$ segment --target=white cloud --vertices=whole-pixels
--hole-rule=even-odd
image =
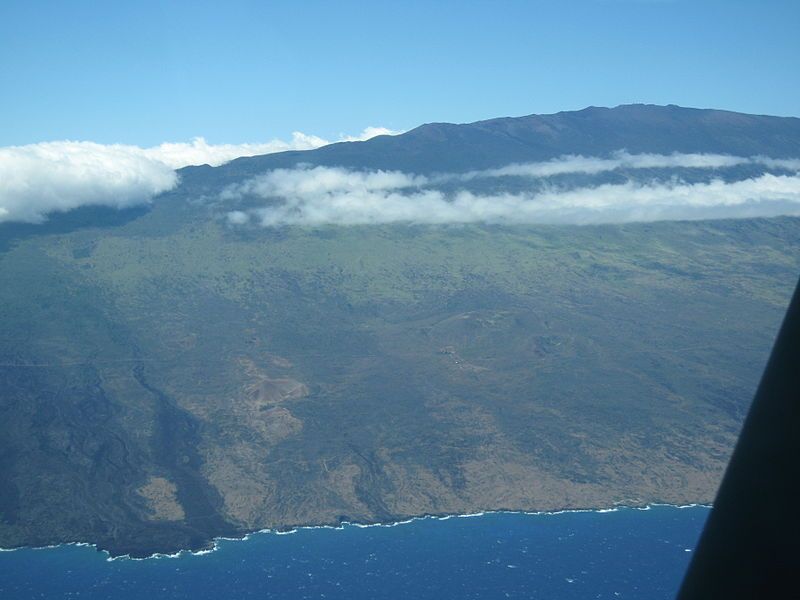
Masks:
[[[379,223],[402,222],[437,223],[462,222],[590,222],[687,218],[796,212],[796,172],[800,170],[800,159],[779,159],[708,154],[631,154],[621,150],[608,158],[569,156],[537,163],[515,164],[495,169],[428,177],[394,171],[353,171],[339,168],[315,167],[276,170],[224,190],[223,200],[246,196],[270,198],[277,203],[255,212],[235,211],[227,218],[232,225],[242,225],[255,216],[263,224]],[[199,137],[187,143],[166,143],[152,148],[65,141],[0,148],[0,221],[41,222],[49,213],[89,205],[102,205],[121,208],[149,202],[155,196],[178,185],[177,168],[190,164],[218,165],[239,156],[316,148],[330,142],[321,138],[296,132],[290,141],[273,140],[265,143],[212,145]],[[771,175],[729,184],[717,180],[700,184],[665,183],[606,185],[570,190],[551,187],[536,193],[477,195],[463,188],[447,195],[432,186],[446,182],[466,185],[474,179],[508,176],[543,179],[561,174],[596,174],[619,169],[692,168],[712,170],[748,164],[795,172],[795,176]],[[341,136],[340,141],[368,139],[377,135],[398,133],[383,128],[370,127],[357,136]]]
[[[0,148],[0,221],[40,222],[51,212],[68,210],[87,205],[104,205],[121,208],[139,204],[176,185],[178,177],[174,170],[162,162],[132,151],[126,146],[102,145],[89,142],[50,142],[31,145]]]
[[[795,158],[791,159],[775,159],[767,157],[754,157],[753,161],[770,168],[777,168],[792,171],[800,171],[800,159]]]
[[[364,141],[378,136],[387,135],[391,136],[403,133],[403,130],[394,130],[383,127],[373,127],[371,126],[366,128],[358,136],[352,136],[341,134],[338,141],[344,141],[348,142],[357,141]]]
[[[358,172],[337,168],[316,167],[273,171],[226,191],[225,198],[229,199],[244,195],[268,198],[276,203],[244,213],[237,211],[229,220],[242,223],[251,219],[264,226],[337,224],[344,225],[399,223],[441,224],[450,223],[495,223],[518,224],[543,223],[596,223],[800,214],[800,176],[766,174],[750,179],[729,183],[717,178],[709,182],[688,184],[677,180],[668,182],[610,184],[574,189],[551,187],[539,192],[484,195],[462,190],[449,194],[437,189],[424,188],[430,181],[423,177],[397,172]]]
[[[765,157],[742,157],[718,154],[675,153],[667,155],[661,154],[631,154],[622,150],[614,153],[611,158],[586,157],[579,155],[566,155],[544,162],[512,164],[500,168],[469,172],[455,175],[447,174],[440,176],[441,181],[455,180],[466,181],[482,178],[509,176],[540,178],[566,174],[582,174],[591,175],[623,169],[660,169],[679,168],[718,169],[750,164],[793,170],[800,170],[800,159],[773,159]]]
[[[293,132],[291,140],[287,141],[276,139],[262,143],[226,144],[210,144],[202,137],[194,138],[191,142],[173,143],[165,143],[158,146],[144,149],[130,147],[133,152],[141,151],[145,156],[159,160],[176,169],[186,166],[208,164],[212,166],[218,166],[236,158],[261,155],[294,150],[312,150],[335,142],[348,141],[364,141],[380,135],[396,135],[403,132],[380,127],[367,127],[357,136],[342,135],[336,140],[327,140],[320,137],[299,132]]]
[[[296,198],[391,190],[422,186],[428,183],[428,179],[422,176],[410,175],[397,171],[354,171],[342,168],[317,166],[292,169],[276,169],[224,190],[221,195],[224,200],[247,195],[252,195],[266,198],[275,197]]]
[[[141,154],[145,156],[162,162],[175,169],[181,168],[189,165],[197,165],[208,164],[212,166],[218,166],[239,157],[260,155],[293,150],[311,150],[331,143],[319,137],[298,132],[293,132],[291,141],[285,141],[276,139],[262,143],[226,144],[210,144],[202,137],[195,138],[190,142],[166,143],[150,148],[140,148],[133,146],[127,146],[132,153]]]
[[[249,220],[249,216],[246,212],[240,211],[230,211],[227,215],[228,222],[233,225],[241,225],[247,223]]]
[[[317,136],[294,132],[291,141],[274,140],[263,143],[231,144],[210,144],[200,137],[185,143],[165,143],[148,149],[130,145],[104,145],[91,142],[59,141],[0,148],[0,221],[42,222],[51,212],[65,211],[87,205],[102,205],[121,208],[149,202],[155,195],[171,189],[179,182],[175,169],[190,165],[204,164],[219,165],[238,157],[258,155],[291,150],[309,150],[332,143]],[[369,127],[357,136],[342,136],[341,141],[365,140],[378,135],[398,133],[379,127]]]

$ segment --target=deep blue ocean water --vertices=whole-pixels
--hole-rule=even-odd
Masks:
[[[646,510],[624,509],[611,512],[572,512],[552,514],[495,513],[466,518],[424,519],[390,527],[345,526],[340,529],[302,529],[290,534],[258,533],[243,541],[220,541],[217,551],[206,554],[142,560],[112,560],[90,547],[73,546],[0,552],[0,599],[41,598],[120,599],[311,599],[346,600],[403,598],[423,600],[530,598],[555,599],[665,599],[674,597],[710,509],[703,507],[682,508],[658,506]]]

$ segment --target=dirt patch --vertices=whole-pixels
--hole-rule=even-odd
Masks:
[[[245,386],[244,392],[247,399],[259,407],[266,405],[279,403],[289,400],[302,398],[308,395],[309,391],[306,385],[294,379],[286,377],[271,378],[264,370],[260,368],[250,359],[241,359],[240,362],[250,380]]]
[[[177,498],[177,488],[175,484],[166,478],[160,477],[150,477],[145,485],[136,490],[147,502],[148,506],[152,512],[150,519],[156,521],[176,521],[183,520],[185,516],[184,510]]]

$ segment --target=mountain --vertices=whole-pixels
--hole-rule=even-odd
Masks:
[[[0,237],[0,548],[85,540],[118,556],[205,548],[215,536],[232,536],[263,528],[396,520],[418,515],[505,509],[532,510],[711,501],[800,269],[800,218],[790,217],[584,225],[494,224],[237,225],[229,211],[258,209],[281,198],[253,196],[246,182],[273,169],[310,165],[393,170],[419,174],[460,173],[575,154],[612,158],[621,148],[633,153],[709,153],[789,159],[800,156],[800,120],[673,107],[626,106],[456,125],[427,124],[403,135],[237,160],[217,168],[195,166],[181,170],[181,185],[146,206],[122,211],[91,207],[52,217],[45,225],[3,225]],[[710,179],[706,171],[686,165],[568,175],[584,183],[641,177]],[[712,171],[734,182],[786,167],[750,163]],[[498,189],[522,189],[533,182],[512,177],[490,183]]]
[[[795,158],[800,156],[800,118],[752,115],[719,110],[636,104],[608,108],[590,107],[579,111],[561,112],[556,114],[494,119],[467,124],[434,123],[423,125],[398,136],[380,136],[364,142],[342,142],[310,151],[289,152],[237,159],[214,170],[214,179],[229,179],[259,173],[269,169],[290,167],[300,163],[368,169],[392,169],[425,174],[436,172],[457,172],[498,167],[512,163],[541,161],[572,154],[603,157],[621,149],[634,153],[716,153],[746,156],[764,155],[776,158]],[[188,174],[198,168],[190,168],[183,171]]]

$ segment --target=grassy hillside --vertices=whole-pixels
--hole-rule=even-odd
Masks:
[[[105,228],[74,228],[13,238],[0,256],[0,546],[89,539],[119,554],[200,546],[214,535],[345,519],[368,521],[482,509],[548,509],[656,501],[683,502],[711,500],[800,269],[800,219],[676,222],[598,227],[390,226],[234,230],[192,206],[168,198],[151,211]]]

